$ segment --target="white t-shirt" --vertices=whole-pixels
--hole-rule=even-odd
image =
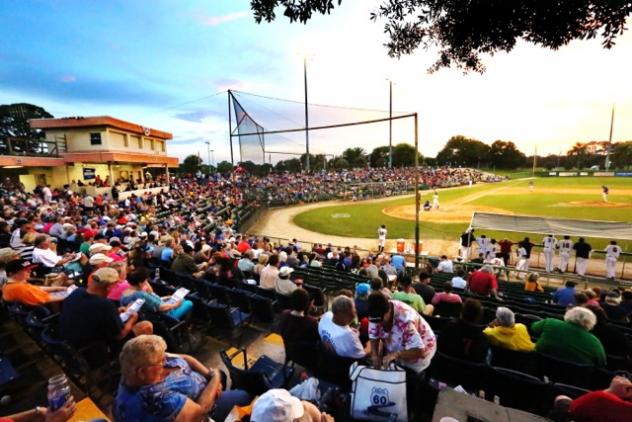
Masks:
[[[463,278],[459,276],[454,276],[451,281],[453,289],[454,288],[466,289],[465,288],[467,284],[467,283]]]
[[[440,261],[437,267],[437,271],[440,272],[452,273],[453,271],[453,265],[452,261],[448,260],[444,260]]]
[[[34,248],[32,255],[32,263],[41,263],[46,267],[51,268],[55,267],[57,263],[63,258],[57,255],[56,253],[49,249]]]
[[[338,325],[333,322],[333,313],[330,311],[323,315],[319,323],[318,329],[322,342],[330,345],[338,356],[360,359],[366,355],[360,341],[358,332],[347,326],[343,327]]]

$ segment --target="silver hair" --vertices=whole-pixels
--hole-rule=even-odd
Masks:
[[[515,323],[515,316],[513,311],[506,307],[498,307],[496,310],[496,318],[499,324],[504,327],[512,327]]]
[[[564,318],[565,321],[581,327],[588,331],[592,330],[596,323],[596,317],[594,313],[588,309],[578,306],[570,309],[565,313]]]
[[[340,296],[335,297],[333,301],[331,306],[331,310],[334,315],[340,314],[349,315],[353,315],[353,309],[354,303],[353,299],[352,299],[347,296],[343,295],[338,295]]]
[[[488,265],[486,265],[481,268],[481,271],[488,273],[492,273],[493,271],[493,270],[492,266]]]
[[[166,351],[167,347],[166,343],[162,337],[155,335],[140,335],[128,341],[124,346],[119,356],[119,360],[121,368],[121,374],[124,380],[128,380],[133,377],[137,369],[142,367],[155,360]]]

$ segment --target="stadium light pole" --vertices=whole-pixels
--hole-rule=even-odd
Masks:
[[[231,99],[232,93],[230,89],[228,91],[228,113],[229,119],[228,117],[229,127],[229,142],[230,146],[231,164],[234,166],[233,142],[232,139],[232,118],[231,103]]]
[[[414,160],[415,172],[415,249],[414,247],[415,255],[415,270],[419,270],[419,243],[420,239],[419,226],[420,202],[419,191],[419,178],[418,145],[418,114],[414,112],[414,124],[415,154]]]
[[[304,55],[304,86],[305,108],[305,129],[306,151],[306,164],[305,168],[308,173],[310,170],[309,141],[309,130],[308,107],[308,96],[307,73],[307,55]]]
[[[604,166],[605,170],[609,170],[611,164],[610,159],[611,148],[612,144],[613,128],[615,113],[615,106],[614,103],[612,107],[611,118],[609,135],[609,139],[607,147],[605,163]]]
[[[205,141],[205,142],[207,146],[207,150],[208,168],[208,174],[210,174],[211,160],[211,142],[209,141]]]

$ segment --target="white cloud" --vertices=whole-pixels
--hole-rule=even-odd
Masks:
[[[243,18],[250,15],[251,12],[247,11],[243,11],[241,12],[237,12],[224,15],[214,16],[207,17],[203,18],[203,24],[207,26],[215,26]]]

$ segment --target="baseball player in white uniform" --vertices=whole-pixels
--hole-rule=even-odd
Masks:
[[[483,257],[486,257],[489,249],[490,244],[490,240],[485,236],[487,235],[481,235],[480,237],[476,238],[476,240],[479,246],[479,253],[483,254]]]
[[[378,229],[377,234],[378,232],[378,253],[382,253],[384,250],[386,242],[387,230],[385,225],[381,225]]]
[[[552,272],[554,267],[553,264],[553,259],[554,251],[557,244],[557,240],[552,234],[548,234],[543,240],[543,252],[545,263],[545,268],[546,272]]]
[[[435,209],[439,209],[439,196],[436,190],[435,190],[433,194],[433,203],[432,207]]]
[[[519,248],[517,249],[518,261],[516,265],[516,269],[520,271],[528,271],[529,267],[529,260],[527,257],[527,252],[526,248],[522,245],[520,244]],[[518,278],[520,278],[521,274],[519,272],[518,274]]]
[[[621,248],[617,245],[617,241],[612,240],[605,250],[606,254],[606,259],[607,279],[615,279],[616,264],[621,252]]]
[[[572,249],[573,243],[570,239],[571,236],[565,235],[562,240],[558,242],[557,246],[559,250],[559,254],[560,258],[559,268],[560,272],[564,273],[567,269],[571,251]]]

